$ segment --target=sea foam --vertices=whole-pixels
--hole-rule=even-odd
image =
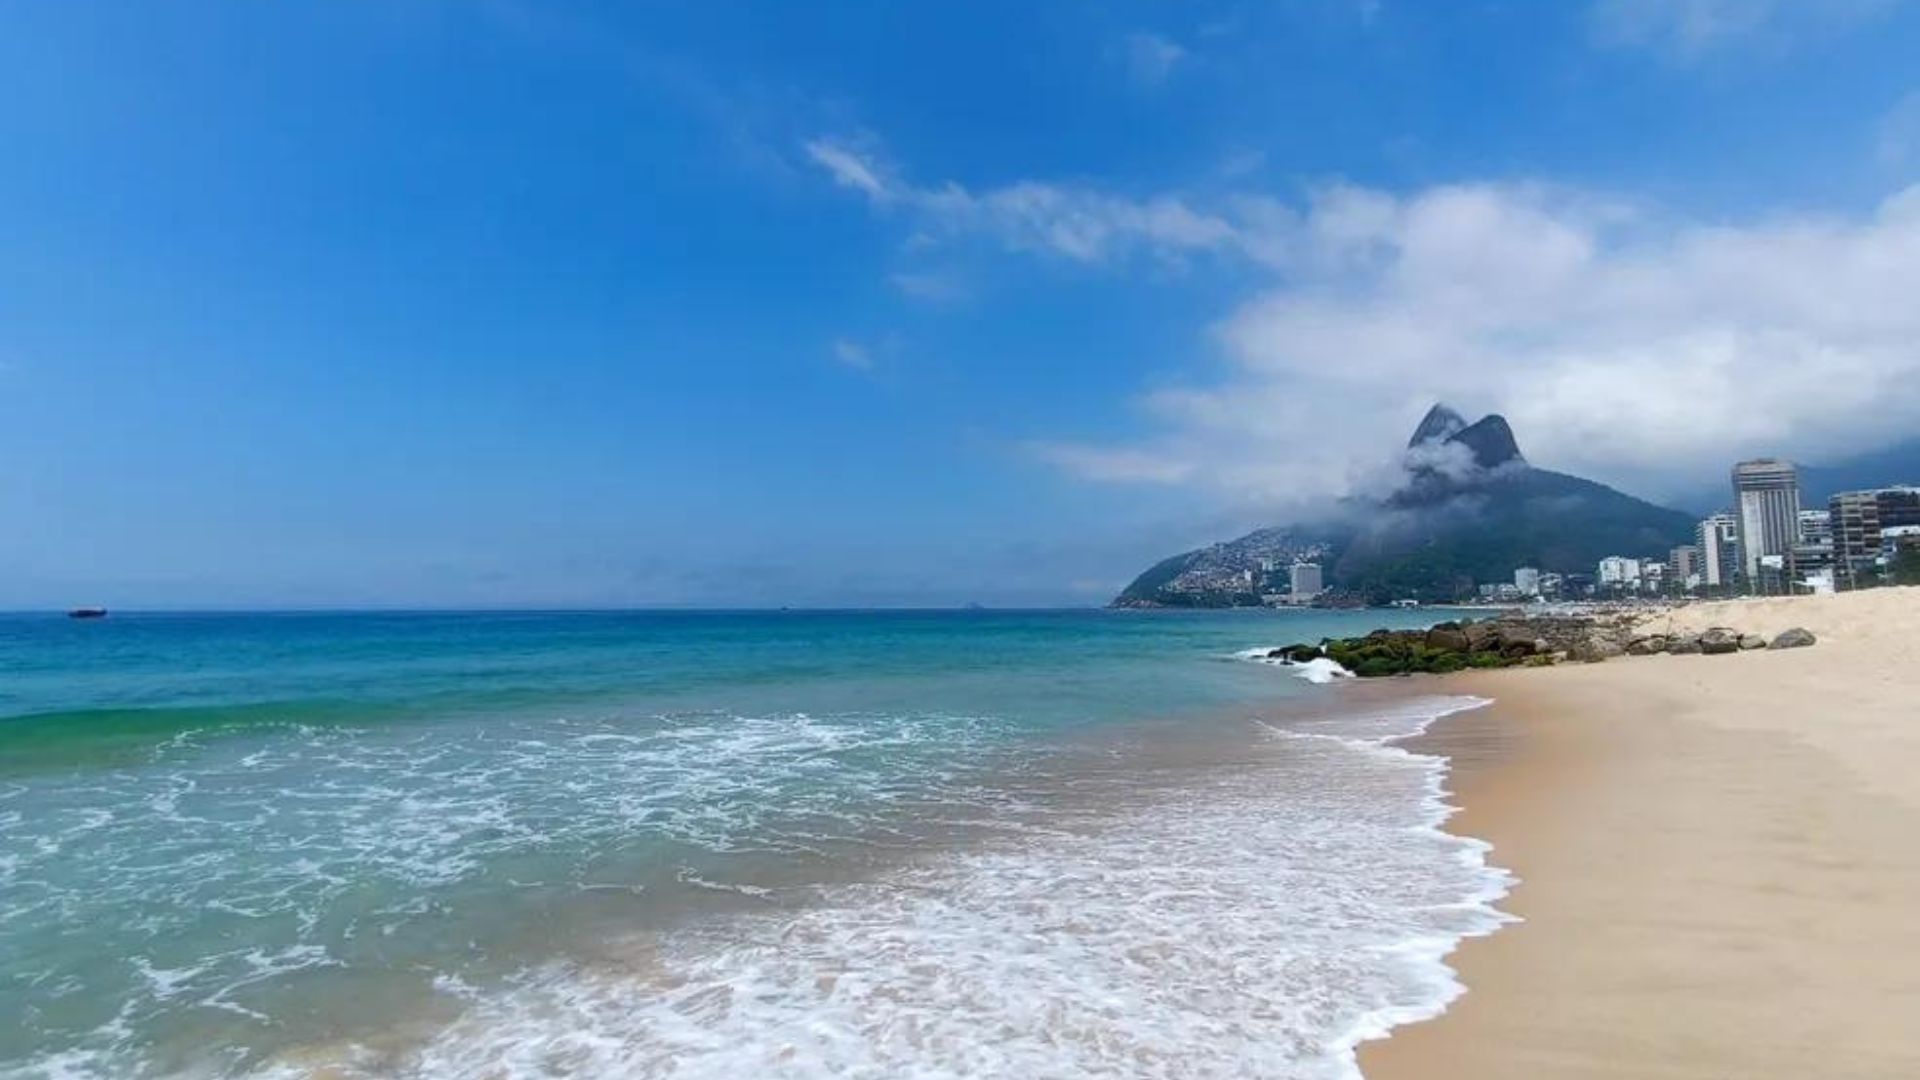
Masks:
[[[483,999],[427,1046],[378,1070],[425,1078],[593,1075],[700,1077],[977,1076],[1277,1077],[1336,1080],[1358,1077],[1353,1047],[1399,1024],[1438,1013],[1462,990],[1443,961],[1461,937],[1493,931],[1504,919],[1493,907],[1510,878],[1487,864],[1485,844],[1445,834],[1444,762],[1390,745],[1444,714],[1482,704],[1471,698],[1432,698],[1392,708],[1268,729],[1271,752],[1258,767],[1221,771],[1080,828],[933,858],[873,880],[828,889],[806,909],[706,920],[608,950],[620,962],[543,965]]]

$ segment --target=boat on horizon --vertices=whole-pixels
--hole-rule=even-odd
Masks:
[[[69,610],[68,617],[72,619],[98,619],[107,617],[108,609],[101,607],[85,607]]]

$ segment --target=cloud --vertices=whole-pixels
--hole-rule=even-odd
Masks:
[[[1170,77],[1176,67],[1189,54],[1185,48],[1166,38],[1152,33],[1138,32],[1127,36],[1119,53],[1131,80],[1138,86],[1146,88],[1158,87]]]
[[[869,346],[847,338],[839,338],[832,342],[831,353],[834,361],[845,367],[860,371],[871,371],[876,363],[874,353]]]
[[[919,251],[968,235],[988,235],[1010,250],[1044,254],[1090,264],[1111,262],[1142,251],[1170,264],[1204,253],[1256,253],[1266,246],[1261,230],[1272,223],[1259,201],[1203,213],[1180,196],[1160,195],[1136,199],[1084,186],[1025,180],[977,191],[955,183],[919,187],[902,181],[857,140],[819,138],[805,144],[806,155],[841,186],[862,192],[876,207],[911,210],[917,220],[908,245]]]
[[[1083,185],[1024,180],[976,191],[953,183],[916,187],[847,142],[818,143],[820,167],[904,221],[916,250],[982,237],[1007,250],[1090,264],[1115,264],[1141,254],[1173,265],[1200,256],[1236,262],[1265,281],[1217,321],[1207,339],[1221,364],[1212,377],[1140,396],[1143,437],[1095,444],[1055,435],[1025,445],[1032,457],[1093,481],[1207,485],[1240,501],[1323,497],[1364,488],[1433,400],[1508,415],[1530,460],[1660,495],[1719,473],[1736,457],[1767,452],[1818,460],[1883,445],[1920,428],[1920,310],[1911,288],[1920,278],[1920,184],[1852,217],[1780,216],[1735,223],[1688,222],[1607,194],[1528,183],[1461,183],[1402,194],[1337,183],[1289,201],[1261,193],[1123,195]]]
[[[1213,329],[1225,366],[1212,381],[1141,398],[1151,433],[1136,445],[1051,442],[1045,460],[1089,479],[1201,482],[1245,498],[1305,498],[1350,491],[1365,484],[1369,463],[1393,452],[1427,404],[1442,399],[1509,417],[1530,460],[1660,492],[1721,471],[1737,457],[1765,451],[1818,459],[1884,444],[1920,428],[1920,310],[1911,288],[1920,278],[1920,185],[1855,218],[1785,217],[1735,225],[1672,221],[1610,199],[1525,185],[1473,184],[1434,188],[1404,197],[1346,186],[1323,191],[1303,209],[1283,280],[1244,301]]]
[[[1595,0],[1589,16],[1596,39],[1607,45],[1648,47],[1693,57],[1736,41],[1766,35],[1784,39],[1810,32],[1844,29],[1906,0]]]
[[[809,158],[829,173],[838,184],[861,192],[878,202],[893,198],[893,184],[883,178],[879,167],[868,157],[849,146],[826,140],[813,140],[805,144],[804,148]]]
[[[890,275],[889,282],[900,292],[907,297],[933,304],[953,304],[967,300],[971,294],[966,282],[954,273],[943,271],[902,271]]]
[[[1907,93],[1882,119],[1876,129],[1875,155],[1880,164],[1891,169],[1920,168],[1920,89]]]

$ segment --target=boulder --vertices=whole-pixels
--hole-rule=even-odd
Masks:
[[[1803,628],[1796,627],[1785,631],[1775,637],[1768,647],[1772,649],[1781,649],[1805,647],[1814,645],[1817,639],[1814,634]]]
[[[1596,663],[1622,655],[1625,650],[1609,637],[1596,635],[1577,645],[1569,654],[1569,659],[1586,663]]]
[[[1740,650],[1740,636],[1737,631],[1723,627],[1716,627],[1710,629],[1700,636],[1698,643],[1702,652],[1709,655],[1731,654]]]
[[[1684,655],[1697,654],[1704,652],[1699,635],[1684,635],[1671,639],[1666,651],[1672,655]]]
[[[1765,649],[1768,644],[1766,639],[1760,635],[1754,634],[1742,634],[1739,640],[1739,646],[1741,650],[1746,651]]]
[[[1271,650],[1268,654],[1269,659],[1278,659],[1297,664],[1303,664],[1320,657],[1322,653],[1318,646],[1303,644],[1294,644]]]
[[[1425,646],[1430,649],[1448,652],[1471,652],[1470,640],[1457,623],[1443,623],[1432,628],[1426,633]]]
[[[1628,655],[1643,656],[1666,652],[1669,647],[1669,639],[1664,635],[1652,635],[1644,637],[1635,638],[1628,644],[1625,650]]]
[[[1509,624],[1499,627],[1499,641],[1501,649],[1524,648],[1530,652],[1534,649],[1538,636],[1531,627],[1524,624]]]
[[[1471,651],[1478,651],[1496,648],[1500,637],[1500,628],[1490,621],[1467,623],[1462,629],[1466,637]]]

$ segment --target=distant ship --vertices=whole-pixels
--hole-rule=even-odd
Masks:
[[[106,617],[108,613],[107,609],[95,607],[73,609],[68,612],[68,617],[74,619],[98,619]]]

